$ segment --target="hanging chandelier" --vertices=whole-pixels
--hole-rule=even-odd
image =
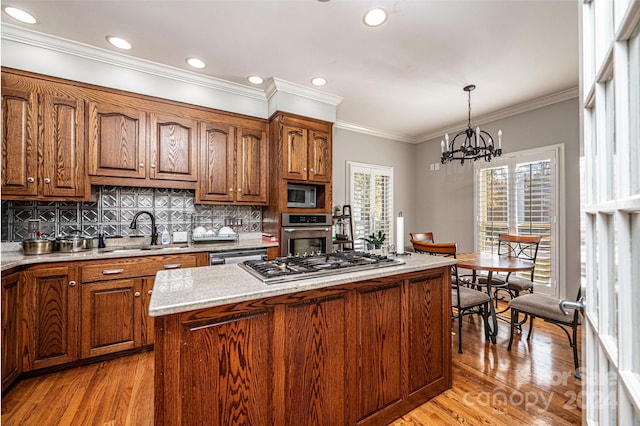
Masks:
[[[502,131],[498,130],[498,147],[495,149],[493,137],[487,132],[478,127],[474,130],[471,126],[471,112],[470,93],[477,87],[474,85],[468,85],[462,89],[468,93],[468,127],[455,135],[451,141],[447,132],[445,138],[441,143],[441,148],[442,154],[441,161],[442,165],[455,160],[460,160],[461,164],[468,160],[476,161],[483,157],[488,163],[494,157],[499,157],[502,153],[501,145]],[[456,143],[458,143],[458,147],[456,149]]]

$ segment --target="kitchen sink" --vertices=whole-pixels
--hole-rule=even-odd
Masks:
[[[98,253],[111,253],[128,252],[136,250],[149,251],[159,251],[169,249],[181,248],[185,248],[189,246],[188,244],[177,244],[172,245],[133,245],[119,246],[107,247],[98,249]]]

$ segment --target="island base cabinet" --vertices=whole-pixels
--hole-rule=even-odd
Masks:
[[[20,348],[19,344],[20,340],[20,297],[19,293],[20,289],[20,273],[15,273],[2,276],[1,306],[2,330],[2,345],[1,349],[2,355],[1,361],[2,381],[2,392],[4,392],[22,372],[22,368]]]
[[[353,425],[386,424],[451,387],[451,348],[450,323],[451,307],[450,274],[447,266],[424,271],[335,286],[158,317],[155,321],[155,424],[278,425]]]

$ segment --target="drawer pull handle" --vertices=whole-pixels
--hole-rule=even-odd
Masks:
[[[176,269],[181,267],[182,265],[181,263],[178,263],[174,264],[167,264],[163,265],[164,269]]]
[[[103,270],[102,273],[104,275],[108,275],[119,274],[124,272],[124,269],[113,269],[109,270]]]

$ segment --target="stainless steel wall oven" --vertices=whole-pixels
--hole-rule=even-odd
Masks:
[[[283,213],[282,217],[281,240],[281,256],[309,255],[315,253],[331,253],[332,223],[332,219],[330,214],[305,214]]]

